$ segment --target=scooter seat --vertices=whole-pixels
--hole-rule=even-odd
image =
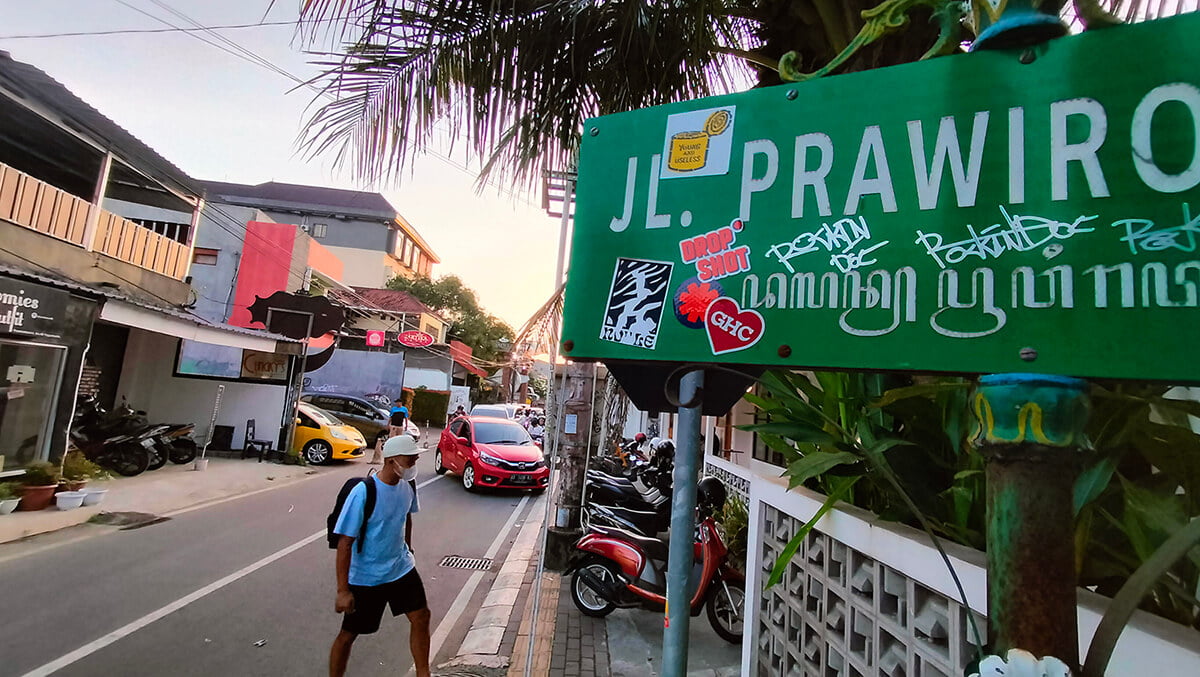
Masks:
[[[643,536],[630,531],[618,528],[598,525],[592,525],[591,530],[596,533],[618,539],[630,541],[642,549],[651,560],[663,562],[667,561],[669,548],[667,543],[659,539]]]

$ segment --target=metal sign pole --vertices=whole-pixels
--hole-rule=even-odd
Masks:
[[[281,452],[285,457],[291,450],[294,439],[299,400],[303,390],[303,381],[306,370],[310,340],[314,318],[314,313],[273,307],[268,309],[266,326],[268,331],[272,331],[273,312],[288,313],[306,316],[307,328],[303,344],[303,350],[299,364],[299,379],[293,379],[294,385],[290,387],[288,395],[290,404],[291,414],[287,420],[285,440]]]
[[[667,607],[665,614],[662,667],[664,677],[684,677],[687,673],[688,635],[689,631],[691,590],[690,579],[694,558],[694,544],[697,468],[701,457],[700,438],[702,390],[704,382],[704,371],[696,370],[687,373],[682,377],[680,387],[680,402],[695,405],[686,407],[680,406],[673,482],[672,503],[667,579]]]

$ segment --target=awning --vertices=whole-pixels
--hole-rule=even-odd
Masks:
[[[454,362],[465,369],[469,372],[481,378],[487,378],[487,372],[475,365],[472,359],[472,348],[461,342],[456,340],[451,340],[448,345],[450,356]]]
[[[281,346],[277,339],[261,332],[252,333],[243,329],[203,323],[199,318],[194,321],[153,309],[114,299],[107,299],[101,308],[100,319],[111,323],[175,337],[197,341],[209,344],[240,348],[270,353],[281,352],[297,352],[289,345]]]

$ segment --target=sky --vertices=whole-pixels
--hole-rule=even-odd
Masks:
[[[3,36],[168,27],[138,10],[183,26],[185,21],[164,9],[163,4],[209,26],[296,20],[298,0],[277,0],[266,15],[270,0],[11,0],[0,0],[0,49],[43,70],[194,178],[252,184],[275,181],[381,192],[422,235],[441,259],[433,276],[455,274],[476,291],[483,307],[516,329],[551,296],[560,221],[542,211],[540,189],[519,193],[488,184],[480,193],[461,153],[445,159],[426,155],[398,183],[367,185],[353,182],[348,172],[335,172],[330,158],[307,159],[297,151],[296,141],[315,94],[280,75],[181,33],[11,39]],[[294,25],[220,31],[223,35],[292,74],[306,80],[319,72],[294,39]],[[449,143],[436,151],[445,158]]]

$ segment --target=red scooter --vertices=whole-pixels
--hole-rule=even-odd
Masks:
[[[668,549],[667,542],[611,527],[594,526],[574,546],[580,553],[563,574],[572,576],[571,591],[574,604],[586,615],[602,618],[617,608],[641,607],[661,612],[665,608],[666,572]],[[726,549],[712,514],[724,504],[726,495],[725,487],[715,477],[705,477],[698,486],[697,503],[701,517],[694,546],[694,564],[691,579],[694,588],[689,610],[693,617],[699,616],[706,603],[709,622],[720,637],[736,645],[741,642],[743,633],[744,575],[728,564]]]

